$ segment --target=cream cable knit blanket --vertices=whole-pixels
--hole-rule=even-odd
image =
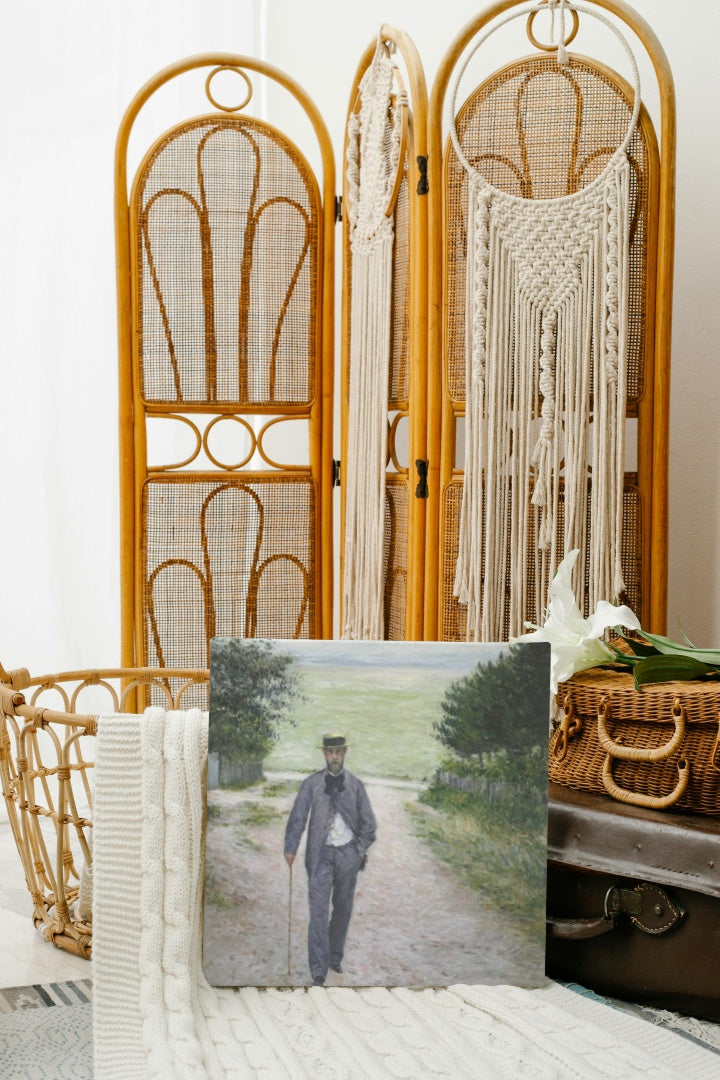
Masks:
[[[206,984],[201,968],[204,793],[202,781],[207,752],[207,716],[196,710],[174,713],[152,708],[144,715],[101,718],[98,731],[94,818],[94,1059],[96,1080],[235,1078],[341,1080],[428,1080],[433,1077],[556,1080],[710,1078],[717,1075],[717,1058],[683,1038],[554,985],[531,991],[508,987],[456,986],[438,990],[313,988],[308,990],[217,990]]]

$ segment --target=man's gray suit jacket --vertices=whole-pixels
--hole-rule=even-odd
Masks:
[[[285,853],[296,854],[304,830],[309,817],[305,862],[308,875],[312,876],[327,838],[336,811],[340,813],[353,834],[360,854],[364,854],[376,838],[376,821],[364,785],[356,776],[344,770],[344,790],[337,794],[334,803],[325,790],[325,780],[328,770],[323,769],[306,778],[297,795],[287,823],[284,848]]]

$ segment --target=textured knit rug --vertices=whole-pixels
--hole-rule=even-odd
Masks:
[[[88,979],[71,982],[43,984],[0,989],[0,1077],[4,1080],[89,1080],[93,1077],[92,1054],[92,984]]]
[[[95,790],[93,1007],[95,1076],[100,1080],[233,1078],[343,1080],[494,1078],[546,1080],[641,1077],[665,1080],[717,1077],[720,1059],[707,1045],[554,983],[533,991],[509,987],[457,986],[430,990],[322,988],[295,990],[219,990],[209,987],[201,971],[203,775],[207,751],[207,719],[198,711],[167,713],[153,708],[144,716],[111,717],[99,722]],[[275,915],[268,911],[269,933]]]
[[[71,982],[16,987],[0,990],[0,1046],[2,1050],[0,1076],[6,1080],[93,1080],[92,1010],[92,985],[90,979]],[[715,1054],[720,1068],[720,1026],[673,1014],[600,998],[580,986],[572,986],[572,990],[602,1005],[621,1009],[674,1032]],[[264,999],[264,991],[256,991],[254,1013],[259,1016],[270,999]],[[271,1010],[266,1017],[266,1025],[274,1024]],[[595,1022],[604,1019],[598,1011]]]

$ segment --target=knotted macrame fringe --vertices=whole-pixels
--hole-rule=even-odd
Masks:
[[[621,561],[625,443],[629,273],[630,171],[626,150],[636,126],[640,102],[638,67],[625,39],[605,17],[574,3],[573,7],[608,25],[624,47],[633,69],[635,97],[628,132],[602,172],[581,191],[548,200],[525,199],[492,187],[466,158],[453,123],[450,134],[458,157],[468,175],[468,209],[466,295],[466,397],[465,468],[454,594],[467,608],[468,640],[500,640],[521,634],[529,617],[541,624],[551,578],[564,552],[578,548],[574,587],[579,597],[587,580],[589,606],[616,598],[624,589]],[[565,2],[556,0],[550,6],[559,10],[558,62],[564,64]],[[479,40],[458,70],[449,101],[454,116],[457,86],[470,58],[492,30]],[[524,14],[512,13],[494,28]],[[534,597],[535,610],[528,610],[529,597]]]
[[[382,639],[384,626],[384,551],[385,489],[390,320],[388,293],[391,287],[393,242],[390,236],[368,251],[352,252],[353,298],[351,324],[349,437],[345,480],[346,492],[343,619],[343,637],[355,639]]]
[[[399,109],[395,108],[390,142],[386,134],[393,82],[393,65],[380,41],[371,65],[360,84],[361,107],[349,122],[347,167],[352,279],[348,440],[343,482],[345,487],[345,528],[343,574],[343,639],[382,639],[384,630],[384,553],[388,391],[391,338],[392,272],[394,232],[392,215],[386,214],[400,154]]]

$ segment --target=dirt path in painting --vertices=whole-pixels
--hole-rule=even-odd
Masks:
[[[529,984],[542,970],[542,941],[530,943],[516,932],[511,922],[494,911],[481,909],[481,898],[436,861],[427,845],[410,831],[406,804],[411,801],[420,812],[435,813],[417,802],[418,786],[409,783],[366,780],[366,785],[378,822],[378,839],[370,850],[367,868],[359,876],[342,975],[330,972],[327,985],[437,985],[466,982]],[[210,981],[220,984],[253,985],[303,985],[309,982],[306,947],[307,909],[304,847],[300,848],[293,872],[290,971],[288,975],[288,870],[281,853],[285,823],[298,783],[287,774],[267,775],[271,796],[264,795],[261,785],[241,791],[211,790],[208,803],[216,807],[209,818],[207,845],[208,876],[204,939],[205,970]]]

